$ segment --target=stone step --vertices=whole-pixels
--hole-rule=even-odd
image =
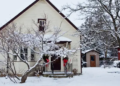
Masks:
[[[52,75],[52,72],[43,72],[43,76],[46,77],[50,77],[59,78],[72,77],[73,77],[73,72],[67,72],[67,74],[64,72],[54,72]]]
[[[43,72],[43,74],[49,74],[60,75],[64,75],[66,73],[64,72],[52,72],[54,73],[50,72]],[[73,74],[73,72],[67,72],[67,74]]]
[[[49,77],[58,78],[66,78],[68,76],[66,75],[49,75]]]

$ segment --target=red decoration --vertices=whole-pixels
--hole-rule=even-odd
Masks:
[[[46,59],[47,63],[50,62],[49,61],[49,59]],[[48,65],[48,64],[45,66],[47,67]]]
[[[63,59],[64,65],[63,63],[64,67],[68,61],[67,59]]]

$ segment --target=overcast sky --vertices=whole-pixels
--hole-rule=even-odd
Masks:
[[[33,2],[36,0],[0,0],[0,27],[10,20],[11,19],[20,12]],[[78,3],[79,2],[84,3],[85,0],[50,0],[59,10],[63,7],[62,6],[67,4],[74,5]],[[79,20],[79,18],[78,14],[74,14],[69,18],[76,26],[80,26],[83,20]],[[63,13],[66,14],[66,12]],[[80,15],[82,15],[81,13]]]

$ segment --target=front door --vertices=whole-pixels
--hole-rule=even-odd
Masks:
[[[55,56],[51,57],[51,61],[53,61],[53,62],[51,63],[51,70],[61,70],[61,58],[58,58],[57,60]],[[54,59],[55,61],[53,61]],[[56,60],[55,59],[56,59]]]
[[[96,59],[95,55],[91,55],[90,58],[90,67],[96,67]]]

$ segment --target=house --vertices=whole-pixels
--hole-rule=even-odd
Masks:
[[[0,28],[1,31],[5,29],[8,26],[12,24],[16,24],[16,27],[21,27],[25,29],[22,29],[23,34],[24,33],[27,33],[27,29],[31,30],[32,32],[32,28],[35,28],[36,31],[38,31],[40,30],[34,27],[33,21],[37,24],[45,23],[46,20],[44,16],[45,14],[47,17],[47,21],[50,21],[49,28],[51,31],[47,33],[49,35],[53,33],[53,28],[56,27],[61,27],[61,33],[66,32],[68,32],[60,39],[64,39],[59,42],[61,44],[69,44],[70,48],[78,47],[79,45],[80,37],[73,37],[72,34],[74,34],[78,29],[74,24],[59,11],[49,0],[35,0],[34,2],[27,7],[17,15],[5,24]],[[81,74],[82,73],[81,64],[81,54],[79,49],[74,55],[69,58],[68,63],[72,63],[72,70],[75,69],[77,70],[77,74]],[[27,70],[27,66],[25,66],[23,62],[22,62],[17,58],[16,57],[14,64],[15,62],[15,65],[17,72],[23,73],[23,71]],[[61,58],[59,58],[54,66],[54,70],[60,72],[64,72],[63,59]],[[36,54],[34,59],[30,58],[28,58],[28,60],[32,67],[32,65],[37,61],[38,57]],[[25,49],[27,57],[29,57],[32,53],[33,52],[29,49]],[[51,64],[49,64],[45,70],[51,72]],[[49,58],[49,61],[53,60],[51,59],[53,58]],[[0,55],[1,59],[2,57],[2,55]]]
[[[83,66],[90,67],[99,67],[99,63],[100,65],[99,60],[99,53],[95,50],[87,50],[82,52],[82,58],[84,62],[85,60],[86,64],[86,65]]]

